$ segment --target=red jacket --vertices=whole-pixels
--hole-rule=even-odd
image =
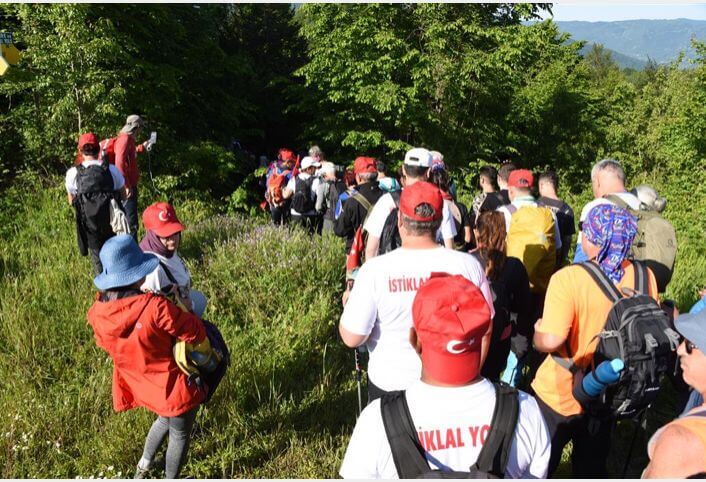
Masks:
[[[206,335],[202,322],[192,314],[183,311],[163,297],[147,293],[108,302],[99,302],[99,293],[87,314],[88,320],[93,328],[97,345],[105,350],[114,361],[112,393],[114,409],[119,412],[142,406],[164,417],[178,416],[199,405],[205,398],[206,393],[199,390],[194,383],[187,384],[187,378],[179,369],[173,357],[173,347],[176,338],[192,343],[202,342]]]
[[[115,164],[118,169],[123,175],[125,179],[125,183],[126,187],[131,188],[137,185],[140,175],[137,163],[137,153],[144,152],[144,146],[141,144],[136,145],[135,140],[131,135],[124,133],[120,133],[117,137],[114,144],[115,158]]]

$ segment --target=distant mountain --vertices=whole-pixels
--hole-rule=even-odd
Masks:
[[[573,40],[584,40],[590,43],[601,44],[612,51],[614,59],[622,66],[636,68],[636,61],[646,63],[650,58],[658,63],[668,63],[676,59],[681,50],[686,52],[686,59],[695,58],[695,53],[691,45],[691,38],[706,42],[706,21],[682,19],[674,20],[637,20],[606,22],[564,21],[556,22],[560,30],[571,34]]]
[[[610,53],[613,60],[622,68],[629,68],[637,70],[641,70],[644,69],[648,62],[634,57],[629,56],[613,50],[605,48],[605,50]],[[581,55],[586,55],[593,47],[593,43],[587,42],[581,50]]]

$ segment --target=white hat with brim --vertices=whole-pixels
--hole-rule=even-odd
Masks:
[[[309,168],[310,167],[320,167],[321,163],[317,161],[315,161],[312,157],[308,156],[307,156],[302,159],[301,164],[301,169],[304,170]]]
[[[429,150],[422,148],[414,148],[406,152],[404,160],[404,164],[412,166],[427,167],[427,168],[432,166],[433,161],[431,152]]]

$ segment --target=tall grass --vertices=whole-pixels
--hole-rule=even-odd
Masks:
[[[176,206],[188,227],[182,246],[196,286],[204,291],[210,302],[205,315],[220,326],[232,352],[232,367],[215,397],[199,415],[190,457],[183,474],[202,477],[334,477],[356,414],[351,355],[333,336],[340,309],[343,243],[336,237],[311,238],[301,231],[273,228],[247,218],[212,216],[212,209],[198,204]],[[154,415],[143,409],[117,414],[112,411],[110,386],[112,362],[95,344],[85,315],[94,297],[89,260],[78,256],[71,208],[66,204],[63,190],[28,176],[4,194],[0,216],[0,410],[0,452],[5,453],[2,477],[108,477],[131,475]]]
[[[273,228],[260,218],[220,215],[215,205],[197,198],[181,198],[176,201],[177,211],[187,227],[180,250],[191,270],[195,287],[204,291],[210,302],[205,316],[219,325],[232,351],[232,367],[211,403],[200,412],[187,465],[182,474],[198,477],[281,477],[320,478],[335,477],[355,420],[356,402],[352,352],[343,348],[335,334],[343,274],[343,241],[330,236],[311,238],[301,231]],[[95,294],[89,260],[77,254],[73,217],[59,178],[43,180],[25,174],[0,200],[0,446],[5,462],[0,473],[1,477],[130,477],[154,416],[143,408],[120,414],[111,411],[111,360],[96,346],[85,316]],[[694,287],[706,281],[703,246],[689,239],[680,245],[679,262],[670,293],[685,309],[695,298]],[[611,462],[612,471],[620,473],[633,427],[621,423],[616,434]],[[674,396],[664,397],[649,418],[648,434],[674,416]],[[645,463],[644,437],[639,437],[628,476],[638,476]],[[157,191],[143,190],[143,207],[159,197]],[[580,210],[582,198],[571,203]],[[568,463],[562,464],[563,473],[568,473]]]

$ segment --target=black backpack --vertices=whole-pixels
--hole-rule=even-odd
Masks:
[[[648,295],[648,271],[643,262],[633,261],[635,277],[635,290],[623,289],[623,295],[595,263],[587,262],[581,264],[613,304],[602,331],[595,336],[600,339],[592,361],[592,368],[605,361],[620,358],[625,366],[617,383],[609,386],[598,399],[580,400],[576,395],[578,391],[573,391],[588,413],[621,419],[634,417],[642,413],[657,398],[663,377],[675,366],[677,348],[680,342],[680,336],[671,326],[669,318],[656,301]],[[572,360],[552,354],[556,362],[573,373],[575,388],[582,382],[583,377]]]
[[[381,235],[379,245],[378,254],[381,255],[394,250],[401,246],[401,239],[398,226],[398,215],[401,193],[401,191],[395,191],[390,193],[395,204],[395,208],[390,213],[386,219]]]
[[[315,208],[315,202],[312,196],[311,190],[315,177],[311,176],[307,179],[303,181],[298,175],[295,179],[295,192],[292,198],[291,208],[298,212],[299,214],[303,214],[307,213]]]
[[[410,415],[404,391],[389,392],[381,398],[381,409],[383,422],[397,472],[400,479],[423,478],[471,478],[475,479],[492,478],[504,478],[507,462],[519,415],[519,403],[517,390],[502,382],[495,382],[496,401],[488,435],[475,463],[469,467],[469,472],[453,471],[447,472],[430,469],[425,456],[425,451],[418,438],[414,423]]]
[[[111,202],[114,198],[118,202],[118,206],[122,208],[119,199],[119,195],[114,189],[114,181],[109,169],[108,161],[104,160],[100,165],[93,165],[86,167],[81,164],[77,165],[77,194],[73,203],[76,210],[76,220],[78,244],[82,255],[87,255],[87,248],[100,249],[107,239],[114,235],[110,222]]]

